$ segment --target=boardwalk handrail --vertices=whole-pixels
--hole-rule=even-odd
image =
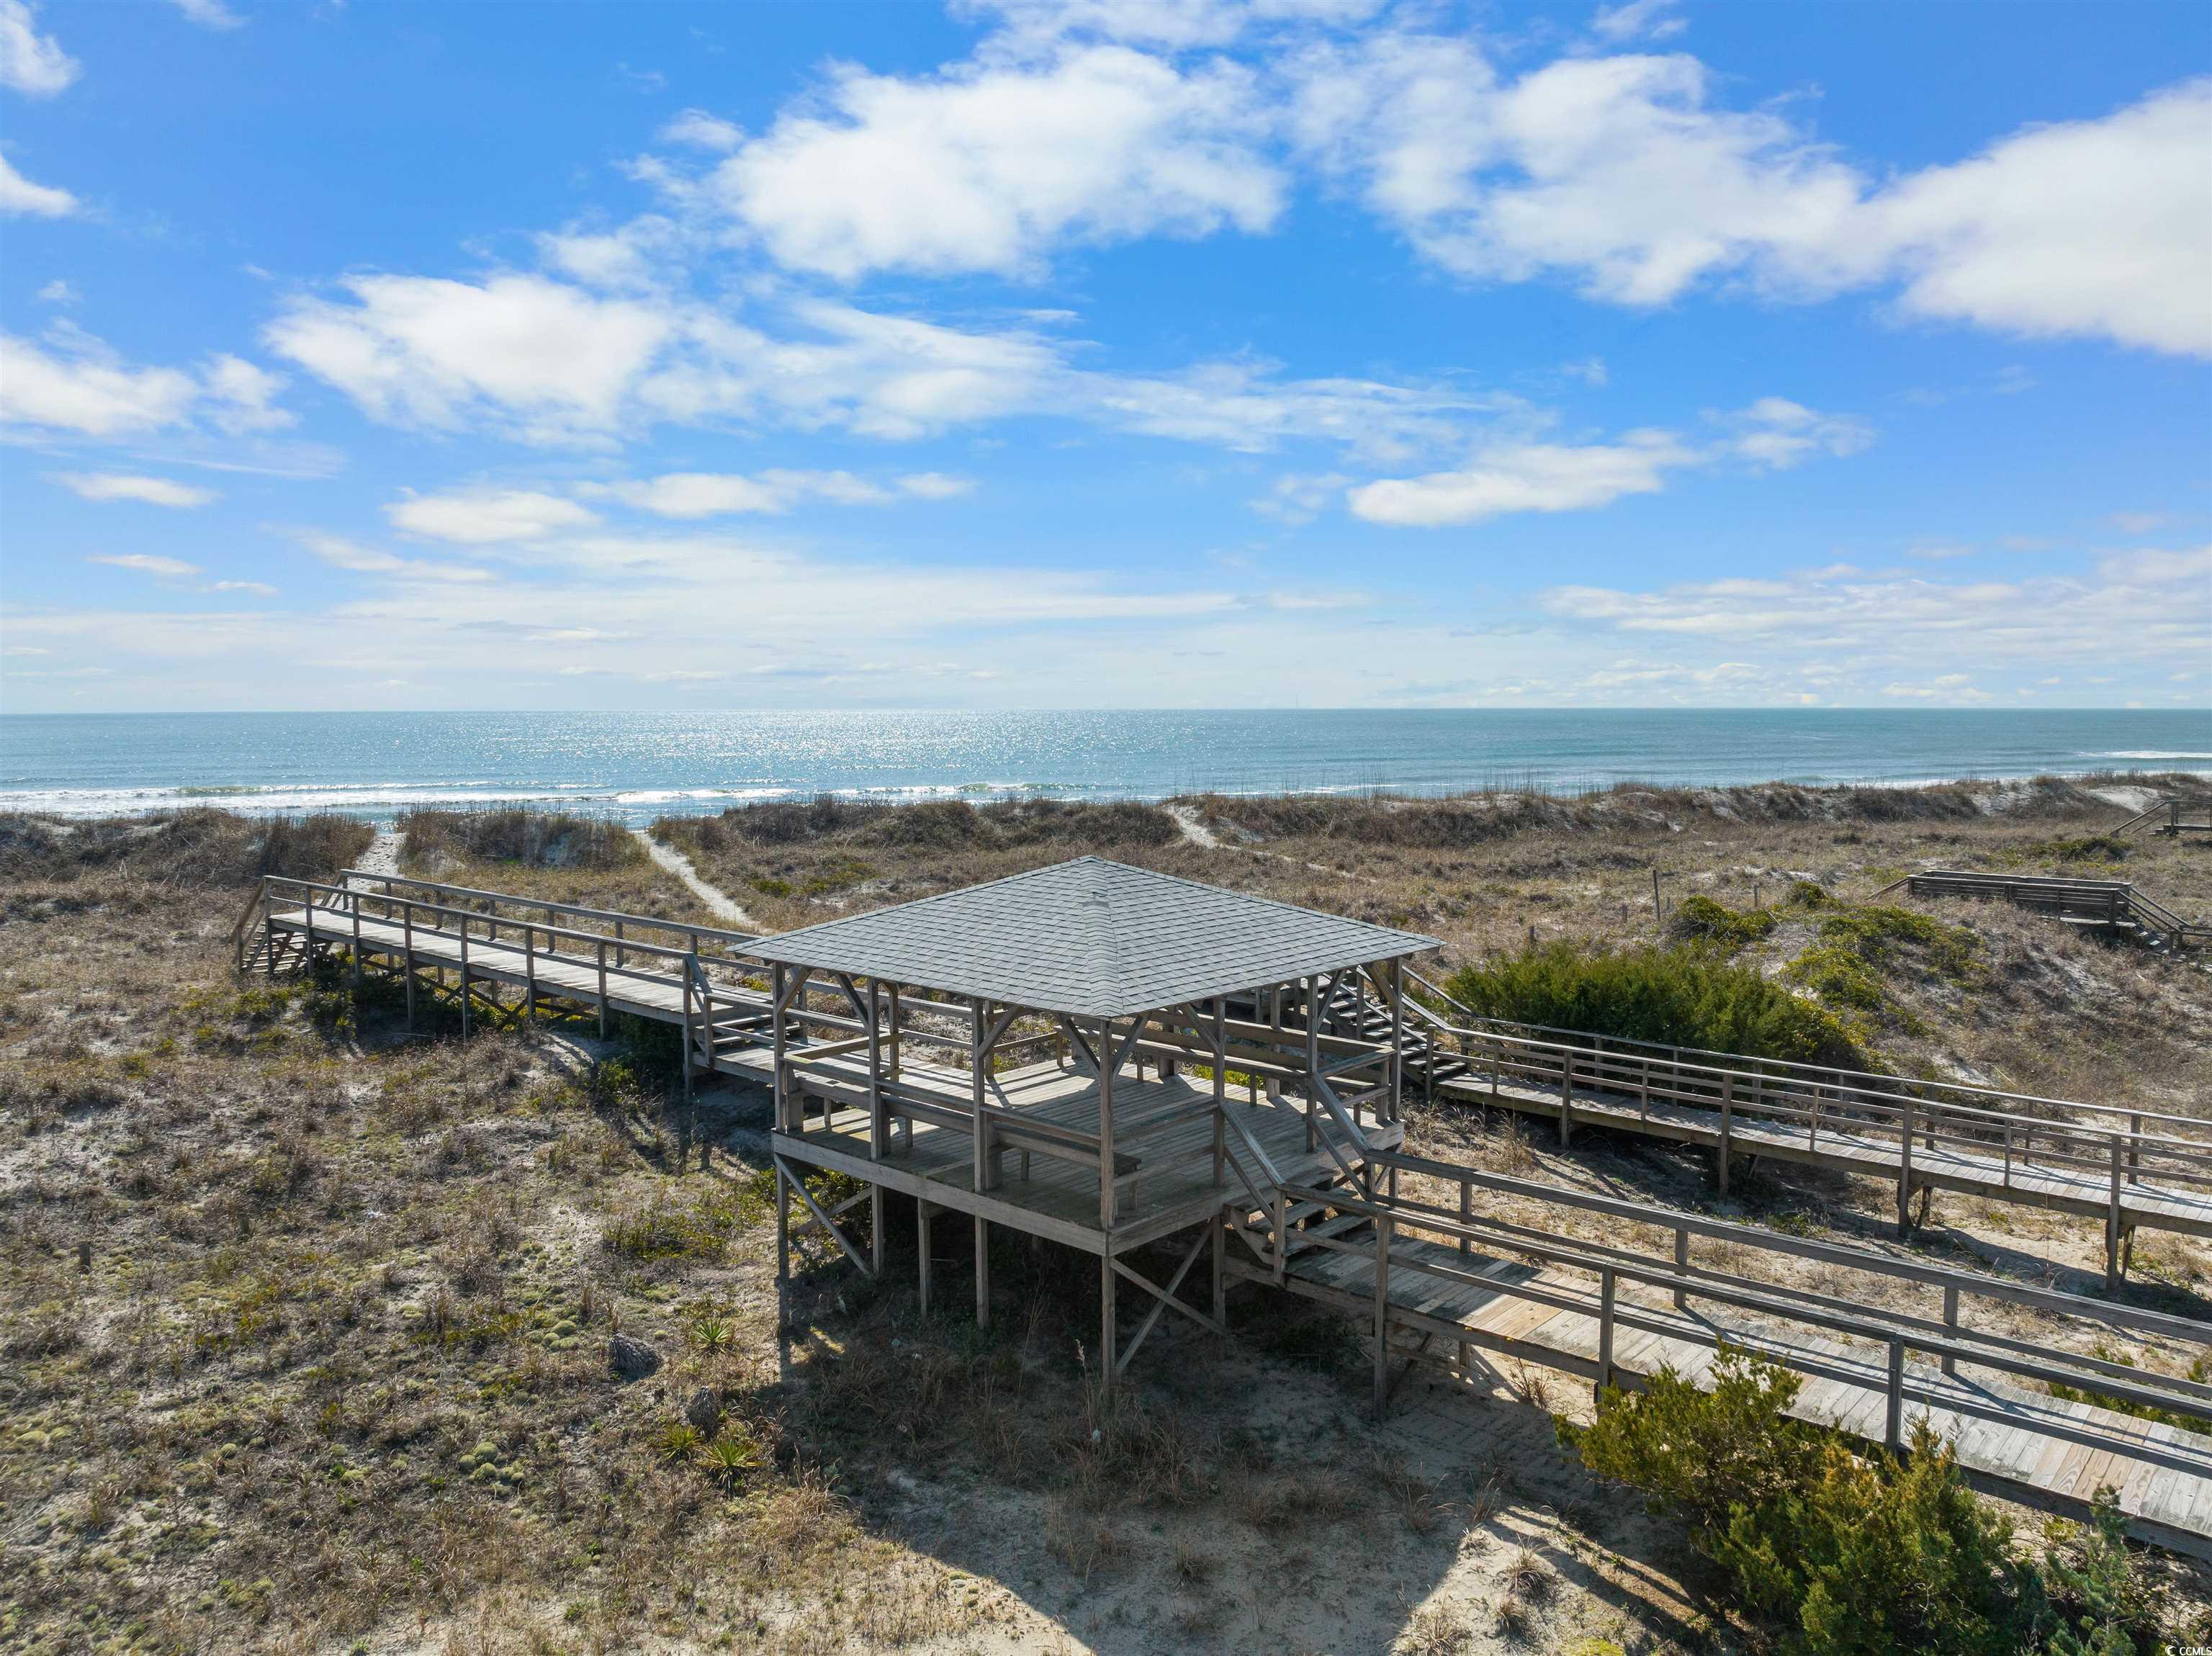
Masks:
[[[1776,1233],[1759,1227],[1580,1191],[1396,1151],[1376,1149],[1369,1156],[1376,1165],[1622,1220],[1680,1231],[1771,1252],[1998,1300],[2060,1315],[2075,1315],[2143,1332],[2212,1345],[2212,1323],[1914,1259],[1902,1259],[1843,1243]],[[2199,1388],[2212,1398],[2212,1385]]]
[[[1802,1078],[1806,1083],[1851,1092],[1902,1098],[1909,1089],[1916,1100],[1927,1100],[1928,1091],[2069,1111],[2079,1111],[2205,1129],[2212,1125],[2195,1117],[2021,1093],[1969,1083],[1854,1070],[1575,1030],[1556,1026],[1491,1017],[1475,1011],[1410,968],[1406,972],[1407,981],[1471,1021],[1468,1026],[1452,1023],[1410,993],[1406,1000],[1408,1012],[1422,1021],[1453,1033],[1487,1034],[1483,1025],[1506,1035],[1532,1039],[1548,1034],[1570,1038],[1556,1044],[1587,1052],[1646,1052],[1743,1076],[1782,1080]],[[1954,1107],[1991,1109],[1996,1107],[1966,1104]],[[2022,1112],[2021,1116],[2050,1124],[2049,1119]]]
[[[2043,1383],[2094,1389],[2113,1399],[2212,1421],[2212,1398],[2202,1386],[2147,1370],[2129,1370],[2124,1380],[2112,1373],[2116,1365],[2042,1347],[2024,1353],[2016,1341],[1991,1342],[1952,1322],[1933,1331],[1922,1318],[1901,1318],[1881,1308],[1801,1295],[1787,1287],[1689,1265],[1680,1253],[1673,1265],[1513,1228],[1518,1234],[1500,1240],[1493,1221],[1454,1218],[1422,1204],[1292,1185],[1285,1192],[1294,1199],[1369,1219],[1377,1228],[1375,1244],[1314,1235],[1310,1245],[1356,1255],[1385,1253],[1389,1234],[1401,1228],[1425,1230],[1468,1244],[1501,1245],[1526,1258],[1596,1276],[1601,1283],[1599,1386],[1611,1381],[1611,1329],[1615,1324],[1676,1338],[1758,1346],[1754,1338],[1661,1319],[1617,1301],[1613,1285],[1620,1278],[1666,1290],[1680,1307],[1691,1297],[1888,1346],[1892,1353],[1890,1443],[1900,1439],[1897,1404],[1905,1394],[1902,1356],[1912,1350],[1939,1359],[1948,1373],[1961,1362]],[[1387,1255],[1389,1270],[1410,1269],[1567,1310],[1587,1311],[1587,1305],[1557,1289],[1395,1253]],[[1940,1406],[2018,1426],[2016,1410],[1947,1394]],[[2045,1289],[2071,1314],[2111,1325],[2116,1307]],[[1692,1228],[1690,1216],[1621,1204],[1626,1216],[1663,1228]],[[1777,1239],[1744,1228],[1720,1227],[1729,1241],[1778,1253]],[[1947,1290],[1983,1293],[2003,1284],[1966,1273],[1948,1273]],[[2199,1344],[2212,1342],[2212,1325],[2166,1318],[2181,1337]],[[1830,1244],[1845,1264],[1873,1271],[1887,1262]],[[1782,1355],[1778,1360],[1804,1373],[1822,1373],[1828,1365]],[[1570,1193],[1533,1185],[1527,1191],[1542,1199],[1559,1200]],[[1474,1171],[1432,1163],[1456,1175]]]
[[[348,868],[337,877],[342,886],[356,879],[378,882],[386,886],[403,885],[485,900],[510,906],[643,926],[697,937],[711,937],[720,942],[747,948],[762,941],[761,934],[750,934],[627,912],[606,910],[404,877]],[[374,900],[382,894],[362,893]]]

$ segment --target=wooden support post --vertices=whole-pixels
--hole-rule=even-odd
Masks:
[[[1099,1195],[1100,1229],[1110,1238],[1117,1216],[1117,1188],[1115,1182],[1115,1165],[1113,1115],[1115,1076],[1120,1064],[1112,1019],[1101,1019],[1099,1025]],[[1112,1299],[1110,1246],[1107,1260],[1107,1295]]]
[[[416,969],[412,942],[411,919],[412,901],[403,901],[404,964],[407,1025],[411,1033],[415,1026],[416,1016]]]
[[[777,1259],[777,1280],[780,1286],[787,1282],[790,1275],[789,1260],[789,1226],[787,1178],[780,1157],[775,1159],[775,1175]]]
[[[1893,1453],[1901,1451],[1903,1445],[1903,1392],[1905,1350],[1903,1339],[1893,1337],[1889,1343],[1888,1350],[1885,1444]]]
[[[1946,1283],[1943,1295],[1943,1320],[1948,1335],[1954,1339],[1960,1329],[1960,1294],[1957,1283]],[[1956,1357],[1947,1351],[1942,1360],[1942,1371],[1948,1377],[1956,1377]]]
[[[1212,1313],[1215,1321],[1226,1327],[1225,1300],[1226,1283],[1225,1268],[1226,1247],[1231,1221],[1226,1209],[1218,1215],[1212,1228]]]
[[[597,940],[596,955],[598,994],[598,1022],[599,1037],[604,1040],[607,1036],[608,1000],[606,954],[606,940],[603,937]]]
[[[1305,1095],[1305,1147],[1309,1154],[1317,1148],[1319,1131],[1317,1119],[1321,1063],[1319,1043],[1321,1014],[1318,992],[1319,977],[1316,974],[1304,978],[1304,1010],[1306,1040],[1307,1076],[1304,1089]]]
[[[1913,1119],[1911,1096],[1908,1094],[1904,1095],[1900,1137],[1900,1162],[1897,1192],[1897,1230],[1901,1240],[1910,1233],[1909,1204],[1911,1190]]]
[[[1387,1216],[1376,1219],[1376,1257],[1374,1271],[1373,1323],[1376,1348],[1374,1371],[1374,1410],[1378,1421],[1383,1417],[1389,1394],[1388,1365],[1389,1354],[1388,1295],[1390,1262],[1389,1244],[1395,1222]]]
[[[872,1274],[880,1282],[887,1255],[887,1240],[885,1230],[885,1191],[880,1184],[872,1184],[870,1187],[870,1206],[871,1228],[870,1248]]]
[[[272,980],[276,976],[277,939],[271,923],[273,904],[268,884],[264,878],[261,895],[263,934],[266,976]]]
[[[1101,1334],[1099,1360],[1102,1388],[1109,1393],[1115,1387],[1117,1370],[1117,1338],[1115,1318],[1116,1278],[1111,1252],[1103,1252],[1101,1257]]]
[[[1724,1198],[1729,1193],[1731,1125],[1735,1077],[1730,1073],[1723,1077],[1720,1135],[1717,1150],[1717,1177],[1718,1194]]]
[[[1403,960],[1395,957],[1389,962],[1388,975],[1391,1004],[1392,1025],[1391,1034],[1392,1049],[1389,1063],[1389,1120],[1394,1125],[1401,1119],[1403,1071],[1404,1011]]]
[[[870,1156],[872,1161],[881,1161],[889,1149],[888,1119],[884,1092],[882,1040],[878,1017],[880,1001],[878,985],[872,978],[868,982],[866,999],[866,1030],[870,1125]]]
[[[972,1021],[969,1049],[971,1072],[971,1137],[972,1188],[979,1194],[992,1187],[989,1123],[987,1118],[985,1075],[988,1007],[981,998],[970,998],[969,1010]]]
[[[786,969],[781,963],[771,965],[770,980],[773,1113],[774,1129],[780,1131],[789,1131],[787,1118],[786,1065],[785,1059],[786,1039],[784,986]]]
[[[356,894],[349,896],[353,935],[351,974],[351,986],[354,992],[357,997],[363,986],[363,971],[360,903],[360,897]]]
[[[2142,1119],[2141,1112],[2135,1112],[2130,1117],[2128,1165],[2129,1168],[2128,1181],[2130,1185],[2140,1183]]]
[[[471,1002],[467,925],[465,918],[461,923],[459,935],[459,985],[462,1019],[462,1031],[465,1042],[469,1039],[471,1032]]]
[[[932,1271],[932,1204],[925,1198],[917,1197],[919,1261],[919,1294],[921,1312],[925,1318],[929,1314],[931,1304]]]
[[[2106,1224],[2106,1286],[2107,1293],[2118,1291],[2122,1281],[2121,1243],[2122,1236],[2121,1185],[2122,1181],[2123,1150],[2121,1137],[2117,1132],[2112,1135],[2110,1150],[2110,1186]]]
[[[526,922],[524,927],[524,937],[526,958],[526,1008],[527,1019],[533,1022],[537,1020],[537,986],[535,965],[534,926]],[[689,1083],[689,1056],[690,1022],[687,1015],[685,1031],[687,1097]]]
[[[974,1219],[975,1273],[975,1319],[978,1328],[988,1328],[990,1318],[989,1263],[988,1257],[989,1222],[979,1216]]]
[[[1597,1369],[1594,1388],[1594,1400],[1601,1404],[1604,1392],[1613,1383],[1616,1294],[1616,1275],[1610,1266],[1601,1271],[1601,1301],[1597,1355]]]

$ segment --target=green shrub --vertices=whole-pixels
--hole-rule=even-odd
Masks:
[[[1777,924],[1773,913],[1763,907],[1739,913],[1703,895],[1692,895],[1680,901],[1668,922],[1668,934],[1675,943],[1711,947],[1724,957],[1765,937]]]
[[[2156,1588],[2129,1560],[2111,1492],[2101,1492],[2094,1526],[2079,1539],[2050,1548],[2039,1562],[2015,1556],[2010,1525],[1964,1485],[1951,1449],[1922,1420],[1902,1458],[1855,1456],[1835,1434],[1788,1418],[1801,1380],[1740,1350],[1723,1347],[1708,1392],[1663,1368],[1639,1396],[1608,1389],[1591,1425],[1559,1422],[1559,1435],[1592,1471],[1642,1491],[1656,1513],[1684,1522],[1692,1547],[1723,1571],[1737,1609],[1780,1632],[1782,1649],[1796,1656],[1992,1656],[2017,1651],[2127,1656],[2156,1648],[2161,1606]]]
[[[1767,980],[1754,970],[1729,964],[1701,949],[1595,950],[1561,942],[1535,947],[1503,960],[1463,968],[1445,984],[1447,992],[1480,1016],[1582,1031],[1598,1035],[1703,1048],[1758,1058],[1854,1066],[1863,1059],[1847,1028],[1831,1013]]]
[[[1827,902],[1818,923],[1819,942],[1784,968],[1783,980],[1814,995],[1824,1005],[1852,1016],[1863,1038],[1875,1020],[1887,1016],[1912,1033],[1919,1023],[1897,1003],[1884,980],[1887,974],[1914,970],[1963,986],[1977,981],[1981,969],[1980,943],[1972,932],[1911,910],[1886,905],[1848,906]]]

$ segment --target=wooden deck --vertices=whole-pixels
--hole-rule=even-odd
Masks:
[[[2113,1486],[2133,1533],[2176,1550],[2212,1558],[2212,1436],[1992,1380],[1913,1362],[1905,1370],[1905,1422],[1922,1417],[1954,1443],[1960,1465],[1979,1487],[2046,1509],[2082,1517],[2100,1487]],[[1604,1332],[1599,1293],[1586,1277],[1418,1240],[1394,1243],[1387,1287],[1394,1352],[1409,1356],[1419,1345],[1465,1346],[1595,1379]],[[1746,1314],[1674,1307],[1661,1295],[1618,1305],[1609,1363],[1616,1383],[1633,1384],[1666,1367],[1691,1381],[1706,1382],[1718,1357],[1714,1340],[1723,1336],[1807,1377],[1790,1413],[1876,1446],[1888,1441],[1888,1356],[1880,1347],[1824,1337]],[[1313,1249],[1291,1259],[1283,1285],[1297,1295],[1364,1319],[1372,1315],[1376,1264],[1372,1250]],[[1488,1279],[1478,1285],[1419,1269],[1424,1264]],[[1261,1267],[1232,1260],[1231,1275],[1267,1281]]]
[[[908,1144],[899,1135],[882,1159],[872,1159],[865,1065],[833,1060],[805,1069],[807,1087],[819,1095],[828,1071],[844,1071],[860,1094],[832,1100],[828,1116],[810,1115],[805,1131],[774,1133],[773,1149],[793,1162],[839,1171],[956,1211],[975,1215],[1095,1254],[1121,1253],[1218,1218],[1229,1196],[1214,1180],[1212,1086],[1180,1077],[1119,1081],[1115,1090],[1115,1112],[1126,1120],[1160,1118],[1161,1127],[1117,1135],[1117,1160],[1126,1160],[1121,1209],[1111,1233],[1102,1230],[1096,1168],[1010,1143],[1000,1152],[1000,1182],[975,1190],[972,1137],[963,1129],[916,1121]],[[1000,1073],[986,1083],[989,1104],[1007,1113],[1006,1133],[1035,1121],[1095,1137],[1100,1119],[1096,1081],[1062,1065],[1047,1062]],[[1286,1179],[1324,1180],[1338,1170],[1325,1149],[1307,1148],[1305,1117],[1298,1106],[1264,1101],[1228,1104]],[[902,1084],[939,1095],[946,1107],[967,1108],[971,1080],[960,1071],[908,1068]],[[1393,1146],[1402,1140],[1402,1128],[1369,1127],[1371,1140]],[[734,1062],[765,1071],[766,1055]]]
[[[1717,1109],[1655,1100],[1648,1102],[1577,1085],[1564,1113],[1560,1089],[1462,1076],[1437,1083],[1438,1097],[1510,1110],[1573,1127],[1602,1127],[1718,1149],[1724,1137],[1722,1114]],[[1999,1156],[1978,1156],[1943,1143],[1913,1148],[1911,1162],[1911,1185],[2105,1219],[2112,1211],[2113,1189],[2110,1178],[2072,1168],[2018,1162],[2008,1165]],[[1846,1118],[1816,1125],[1740,1113],[1726,1121],[1726,1140],[1734,1156],[1758,1156],[1865,1174],[1896,1185],[1905,1172],[1903,1155],[1893,1134],[1885,1139],[1853,1132]],[[2120,1224],[2212,1236],[2212,1192],[2130,1182],[2124,1175],[2117,1190]]]

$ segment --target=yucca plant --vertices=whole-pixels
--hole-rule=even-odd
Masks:
[[[686,1329],[687,1338],[694,1346],[703,1352],[713,1354],[725,1350],[734,1343],[735,1331],[732,1325],[724,1319],[709,1314],[696,1318]]]
[[[684,1421],[665,1424],[654,1436],[654,1447],[660,1459],[669,1465],[684,1464],[697,1458],[705,1446],[705,1440],[697,1428]]]
[[[762,1460],[759,1447],[748,1437],[726,1429],[705,1447],[702,1464],[710,1480],[726,1490],[734,1490]]]

